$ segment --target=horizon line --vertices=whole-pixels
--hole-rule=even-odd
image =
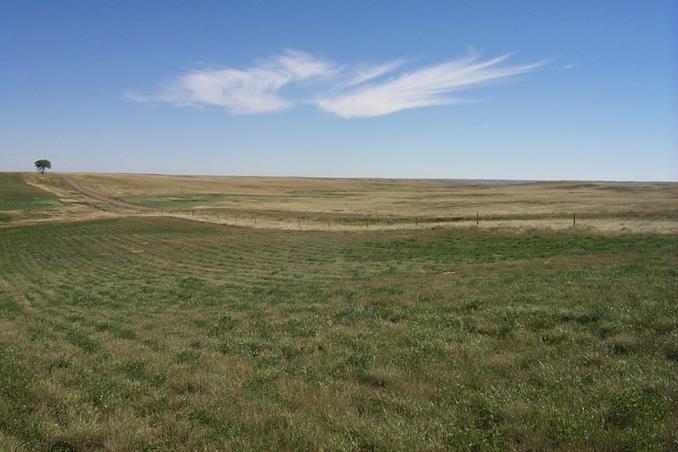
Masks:
[[[499,182],[522,183],[555,182],[553,183],[572,182],[636,183],[659,183],[676,184],[678,180],[621,179],[542,179],[520,178],[483,178],[471,177],[465,178],[443,177],[400,177],[378,176],[313,176],[291,175],[270,175],[236,174],[192,173],[113,171],[51,171],[45,174],[83,174],[161,176],[194,177],[269,178],[327,179],[364,180],[400,180],[423,181],[481,182]],[[39,171],[21,170],[0,170],[1,173],[39,174]]]

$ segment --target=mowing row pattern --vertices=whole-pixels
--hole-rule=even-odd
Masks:
[[[671,448],[677,445],[678,320],[674,303],[678,292],[676,237],[668,236],[501,235],[469,231],[430,230],[356,233],[287,232],[228,227],[172,219],[136,218],[10,228],[0,231],[0,445],[11,447],[93,449],[102,447],[128,449],[203,448],[507,448]]]

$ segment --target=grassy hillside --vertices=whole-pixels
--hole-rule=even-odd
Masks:
[[[0,172],[0,215],[2,211],[17,210],[23,210],[52,209],[61,205],[58,199],[52,194],[27,184],[21,173],[4,173]]]
[[[678,239],[673,235],[501,234],[470,230],[375,231],[362,233],[258,230],[162,218],[133,218],[0,229],[0,445],[32,448],[201,449],[347,449],[521,448],[526,449],[674,449],[678,444],[678,312],[675,305],[678,288]]]

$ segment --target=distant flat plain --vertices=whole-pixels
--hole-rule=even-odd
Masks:
[[[333,179],[311,178],[143,175],[131,174],[68,174],[67,178],[79,187],[144,209],[146,215],[157,213],[200,216],[202,220],[254,227],[324,229],[330,228],[348,230],[367,228],[399,228],[476,225],[483,228],[544,229],[566,229],[572,227],[573,215],[580,230],[678,233],[678,183],[478,181],[373,179]],[[96,206],[97,201],[65,184],[61,174],[25,174],[24,178],[29,184],[42,188],[65,201],[63,211],[50,211],[48,216],[77,216],[81,214],[101,214],[102,210],[130,213],[135,207],[114,205],[105,210]]]
[[[421,181],[90,174],[0,174],[0,450],[678,450],[678,212],[676,183]]]

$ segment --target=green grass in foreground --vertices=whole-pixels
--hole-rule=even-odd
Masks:
[[[672,236],[502,235],[461,230],[337,233],[250,230],[167,219],[140,218],[64,224],[40,225],[0,230],[0,448],[76,449],[349,449],[673,449],[678,447],[678,255],[678,240]]]
[[[4,173],[0,172],[0,211],[17,210],[52,209],[61,206],[60,202],[54,195],[27,184],[20,173]]]

